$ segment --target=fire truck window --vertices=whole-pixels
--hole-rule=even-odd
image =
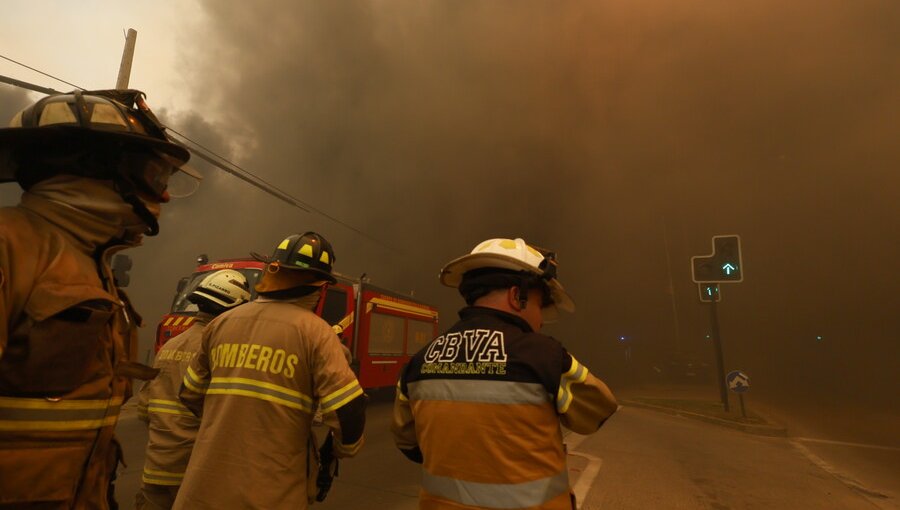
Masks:
[[[249,268],[246,268],[237,270],[244,275],[248,283],[249,289],[251,296],[251,300],[256,300],[257,294],[255,288],[261,273],[261,269]]]
[[[191,294],[197,287],[201,281],[209,272],[203,273],[195,273],[191,279],[177,295],[172,305],[171,310],[173,312],[195,312],[199,310],[196,304],[191,303],[187,300],[187,296]]]
[[[369,349],[369,354],[388,355],[400,355],[403,353],[404,327],[405,320],[400,317],[373,312],[371,315]]]
[[[347,314],[347,296],[345,291],[334,288],[328,288],[325,299],[322,311],[322,318],[330,325],[334,325],[340,322]]]
[[[416,320],[409,320],[407,331],[407,354],[411,355],[416,353],[425,346],[432,340],[434,328],[434,323]]]

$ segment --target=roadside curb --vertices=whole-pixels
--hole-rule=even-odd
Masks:
[[[672,415],[680,416],[695,419],[713,424],[740,430],[747,433],[764,436],[775,437],[787,437],[787,432],[786,428],[772,425],[758,425],[739,423],[701,414],[674,408],[655,405],[632,400],[620,399],[621,404],[627,406],[652,410]]]

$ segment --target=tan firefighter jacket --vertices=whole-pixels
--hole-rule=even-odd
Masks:
[[[92,223],[64,205],[25,192],[20,206],[0,209],[0,504],[14,504],[18,507],[106,509],[108,481],[122,455],[112,433],[123,401],[130,396],[130,380],[125,377],[136,367],[128,363],[136,349],[136,327],[140,320],[124,297],[111,283],[110,257],[124,246],[106,242],[116,232],[111,225]]]
[[[195,510],[228,508],[307,509],[307,477],[316,475],[309,472],[307,447],[313,413],[318,404],[335,436],[335,452],[338,457],[354,456],[363,444],[365,396],[341,349],[341,345],[331,327],[314,313],[291,302],[261,298],[218,316],[204,332],[201,352],[190,364],[181,389],[181,401],[203,417],[188,469],[173,508]]]
[[[606,385],[594,377],[553,338],[534,332],[523,319],[501,311],[482,307],[467,307],[460,312],[461,320],[415,355],[402,372],[395,401],[392,429],[397,446],[411,459],[424,464],[420,509],[479,509],[484,508],[574,510],[560,425],[582,434],[593,433],[618,407]]]
[[[137,410],[139,418],[147,422],[149,426],[149,434],[142,480],[146,484],[177,486],[181,484],[201,421],[179,401],[178,394],[189,364],[200,350],[202,335],[210,319],[210,315],[199,312],[190,328],[166,342],[157,354],[154,368],[161,370],[156,378],[144,385],[139,394]]]

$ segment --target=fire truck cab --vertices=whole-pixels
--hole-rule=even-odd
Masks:
[[[416,300],[411,297],[372,285],[365,279],[352,279],[337,274],[338,283],[328,286],[325,296],[317,306],[316,313],[330,325],[340,327],[339,339],[352,353],[352,366],[362,386],[367,389],[394,386],[399,376],[399,370],[413,355],[438,334],[438,313],[435,307]],[[264,263],[251,259],[228,259],[210,263],[201,263],[190,277],[181,278],[169,313],[162,318],[157,328],[156,351],[170,339],[189,328],[197,314],[197,307],[186,298],[209,272],[224,269],[234,269],[244,274],[250,284],[251,300],[256,298],[255,286],[264,268]]]

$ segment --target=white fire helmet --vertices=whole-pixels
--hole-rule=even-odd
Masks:
[[[217,271],[206,276],[192,293],[192,295],[204,298],[227,309],[237,306],[250,300],[249,286],[245,276],[236,270],[226,269]]]
[[[495,238],[484,241],[476,246],[469,254],[458,258],[450,262],[440,271],[440,283],[453,288],[458,288],[466,272],[477,269],[496,268],[517,271],[522,271],[536,275],[545,281],[550,291],[554,306],[549,308],[556,308],[571,312],[575,312],[575,304],[556,277],[557,262],[553,253],[530,246],[522,239]],[[552,315],[555,310],[547,310]]]

